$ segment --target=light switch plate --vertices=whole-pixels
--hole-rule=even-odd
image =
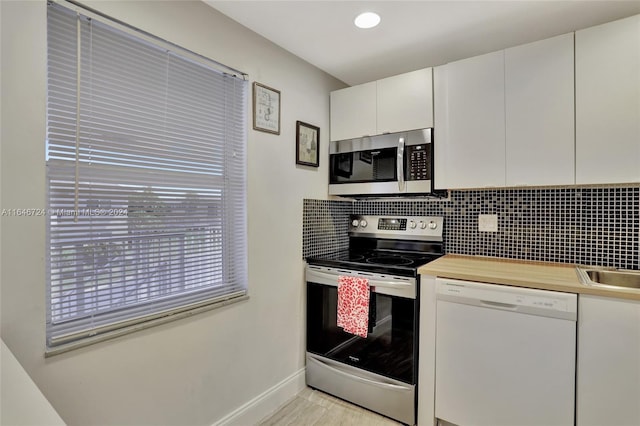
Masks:
[[[478,217],[478,230],[484,232],[498,232],[498,214],[480,214]]]

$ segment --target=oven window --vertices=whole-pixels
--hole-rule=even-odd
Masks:
[[[353,183],[372,182],[395,181],[397,176],[396,167],[396,158],[397,148],[388,148],[365,151],[339,153],[330,155],[330,183]]]
[[[337,324],[337,287],[312,283],[307,283],[307,351],[411,384],[415,384],[414,357],[415,310],[416,300],[371,293],[370,304],[369,333],[366,339],[344,332]]]

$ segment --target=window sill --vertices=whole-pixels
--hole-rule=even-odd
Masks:
[[[220,308],[250,299],[248,294],[218,301],[202,306],[186,310],[178,308],[159,314],[147,320],[143,320],[127,326],[92,336],[83,338],[75,341],[46,348],[44,355],[47,358],[81,348],[136,332],[142,330],[196,315],[201,313]]]

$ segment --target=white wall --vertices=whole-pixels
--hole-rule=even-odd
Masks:
[[[304,303],[301,214],[303,198],[326,198],[327,168],[326,160],[329,130],[329,92],[345,85],[197,1],[86,1],[88,5],[118,19],[248,73],[252,81],[257,81],[282,91],[281,135],[277,136],[248,129],[249,186],[249,301],[223,308],[57,356],[45,359],[45,218],[1,217],[1,331],[3,340],[67,424],[164,424],[211,424],[304,368]],[[45,201],[44,151],[46,70],[46,3],[42,1],[1,1],[2,58],[1,187],[1,208],[43,208]],[[295,123],[298,119],[321,127],[321,162],[319,170],[295,166]]]
[[[55,410],[33,382],[2,340],[0,350],[0,358],[2,362],[2,373],[0,377],[0,385],[2,401],[2,408],[0,412],[0,424],[13,426],[24,425],[42,425],[53,426],[64,425],[63,421]]]

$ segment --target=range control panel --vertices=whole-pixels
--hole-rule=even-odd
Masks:
[[[349,233],[352,236],[367,236],[381,238],[412,239],[419,240],[442,241],[444,218],[436,216],[388,216],[366,215],[354,215],[350,216]]]
[[[394,219],[396,218],[380,218],[378,221],[378,230],[390,230],[405,231],[407,228],[407,218]]]

